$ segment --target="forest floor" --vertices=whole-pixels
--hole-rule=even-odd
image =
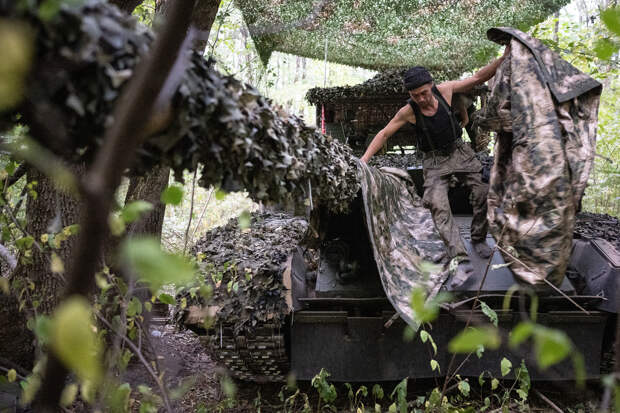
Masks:
[[[303,412],[303,398],[299,398],[294,409],[285,409],[281,394],[287,397],[293,393],[286,392],[284,383],[251,383],[234,381],[234,397],[229,397],[224,390],[226,380],[225,371],[212,361],[196,335],[190,331],[177,331],[175,325],[154,326],[151,332],[151,339],[160,359],[160,365],[165,374],[169,388],[175,388],[185,382],[188,389],[181,398],[173,402],[173,410],[180,413],[199,412],[229,412],[233,413],[250,412],[266,413],[287,411],[292,412]],[[574,389],[572,384],[537,383],[531,392],[528,407],[525,411],[536,412],[545,412],[586,413],[595,412],[597,405],[601,402],[602,392],[599,383],[589,383],[584,391]],[[140,363],[132,363],[124,379],[133,386],[143,383],[150,385],[156,391],[156,385]],[[414,400],[419,396],[427,395],[437,384],[431,380],[409,380],[407,400]],[[351,412],[350,401],[346,395],[348,391],[343,385],[335,385],[339,396],[336,406],[338,412]],[[310,407],[315,411],[319,403],[317,391],[308,383],[297,383],[301,392],[307,394]],[[385,393],[382,411],[388,411],[388,407],[392,402],[388,397],[397,383],[382,383]],[[369,394],[366,406],[368,410],[374,410],[374,402]],[[553,408],[536,393],[553,401],[559,411]],[[518,406],[514,405],[507,411],[519,411]],[[472,395],[478,392],[472,384]],[[353,388],[354,392],[360,385],[356,384]],[[374,384],[366,384],[369,390]],[[139,411],[137,402],[134,410]]]

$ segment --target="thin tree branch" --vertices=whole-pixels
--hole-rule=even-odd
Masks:
[[[144,356],[139,348],[130,340],[123,334],[118,333],[108,321],[98,313],[95,313],[97,318],[103,323],[122,340],[123,340],[132,351],[139,359],[144,366],[147,371],[155,381],[162,395],[166,408],[169,413],[173,412],[170,401],[170,398],[167,390],[163,382],[151,366]]]
[[[94,274],[97,269],[103,245],[108,233],[107,218],[111,208],[114,191],[120,182],[123,171],[128,167],[137,147],[145,137],[145,130],[152,113],[155,102],[176,60],[190,23],[195,0],[173,1],[167,21],[161,33],[157,38],[150,52],[138,65],[133,76],[115,107],[113,116],[115,120],[105,134],[103,144],[85,178],[82,193],[85,204],[82,213],[79,239],[67,279],[68,283],[64,296],[68,297],[75,294],[87,297],[94,285]],[[53,353],[50,353],[41,388],[35,401],[36,411],[54,412],[57,408],[68,370]]]
[[[8,366],[14,369],[19,373],[24,376],[28,376],[30,373],[28,370],[13,362],[12,361],[0,356],[0,361],[3,365]]]
[[[200,216],[195,226],[190,239],[192,243],[195,237],[195,235],[201,223],[205,213],[208,205],[209,205],[214,190],[215,189],[211,188],[206,202],[203,208]]]
[[[552,409],[558,413],[564,413],[563,410],[558,407],[558,406],[545,396],[539,391],[537,389],[533,389],[536,395],[539,397],[549,405]]]
[[[21,179],[26,173],[27,169],[25,163],[21,163],[10,177],[9,175],[6,180],[4,185],[3,192],[4,192],[11,186]]]
[[[191,200],[188,223],[185,232],[184,237],[184,241],[183,254],[184,256],[187,248],[188,240],[188,236],[191,225],[194,206],[194,201],[196,182],[196,181],[198,169],[197,167],[194,171],[192,183]]]

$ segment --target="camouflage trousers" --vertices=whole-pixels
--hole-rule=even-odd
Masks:
[[[461,145],[451,155],[441,158],[425,156],[424,167],[424,193],[423,198],[424,206],[430,209],[435,226],[445,244],[450,258],[467,255],[465,247],[461,238],[459,229],[452,214],[448,197],[448,191],[453,180],[456,179],[470,190],[470,201],[473,208],[473,217],[471,225],[471,238],[473,242],[480,242],[485,241],[488,229],[487,212],[487,203],[488,185],[482,182],[482,176],[481,172],[482,166],[469,146]]]

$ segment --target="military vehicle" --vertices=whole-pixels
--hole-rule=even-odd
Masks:
[[[511,55],[512,63],[529,59],[519,70],[529,70],[543,53],[560,72],[545,77],[547,83],[523,95],[531,96],[548,86],[559,103],[566,100],[564,77],[583,87],[570,91],[590,99],[579,108],[593,112],[587,122],[575,121],[580,129],[571,136],[582,153],[557,143],[560,127],[526,135],[525,122],[514,122],[513,113],[538,113],[522,99],[512,102],[507,91],[522,92],[523,81],[511,85],[510,70],[500,67],[484,110],[486,97],[481,95],[481,117],[472,112],[472,119],[498,123],[483,128],[496,134],[497,164],[492,172],[489,200],[501,184],[501,178],[511,180],[511,198],[489,210],[489,215],[501,214],[504,222],[533,220],[528,232],[535,224],[551,235],[546,238],[518,232],[513,239],[502,239],[505,245],[519,244],[525,237],[528,243],[521,258],[535,265],[549,263],[559,285],[533,292],[528,287],[513,293],[522,278],[523,261],[504,262],[507,253],[496,251],[490,259],[480,259],[474,251],[469,238],[472,212],[465,189],[454,186],[449,194],[450,204],[475,272],[465,283],[452,283],[445,260],[442,275],[421,279],[420,260],[445,252],[428,210],[422,207],[423,172],[420,163],[398,138],[399,152],[381,166],[396,166],[408,172],[386,171],[385,175],[360,163],[357,170],[361,189],[344,214],[331,214],[321,209],[312,211],[308,231],[317,245],[317,266],[307,264],[306,242],[288,255],[288,261],[274,256],[281,270],[266,283],[248,276],[248,284],[240,289],[238,274],[217,282],[237,285],[237,292],[216,296],[211,311],[216,317],[214,327],[204,328],[199,307],[191,307],[185,322],[203,337],[208,349],[238,378],[249,380],[282,380],[290,373],[300,380],[310,380],[325,366],[335,381],[380,381],[444,376],[453,356],[447,351],[450,340],[465,327],[469,319],[488,321],[479,300],[495,311],[500,332],[504,337],[498,350],[485,349],[482,355],[460,355],[455,359],[461,376],[478,376],[484,371],[501,378],[501,360],[506,357],[516,366],[524,359],[533,380],[565,380],[575,376],[569,359],[543,370],[538,369],[529,341],[515,350],[506,345],[509,332],[530,313],[539,324],[565,332],[583,358],[586,377],[596,378],[606,369],[614,337],[620,297],[620,249],[617,237],[589,237],[578,222],[571,249],[568,225],[572,225],[574,209],[584,190],[589,169],[579,168],[578,163],[592,165],[595,115],[600,84],[575,69],[536,40],[513,28],[490,29],[489,38],[503,44],[513,36],[521,40],[512,46],[522,48],[526,43],[529,51]],[[384,125],[399,104],[385,98],[380,108],[375,102],[342,98],[348,95],[341,89],[308,94],[330,114],[324,120],[333,131],[340,129],[342,142],[368,140],[377,125]],[[403,340],[407,332],[418,327],[407,303],[410,288],[424,283],[428,293],[436,293],[438,289],[451,294],[451,300],[442,304],[437,319],[424,328],[433,336],[437,355],[429,340]],[[557,169],[557,178],[541,180],[556,185],[541,191],[545,199],[536,198],[535,183],[525,188],[522,182],[533,177],[532,169],[546,167],[540,173],[546,177],[568,151],[574,164]],[[569,187],[575,190],[552,209],[529,208],[533,203],[559,200]],[[521,149],[531,142],[560,150],[552,154]],[[535,156],[530,169],[505,170]],[[236,260],[243,268],[252,261],[246,258]],[[541,244],[554,246],[553,251],[540,251]],[[528,189],[534,195],[514,200]],[[488,234],[487,243],[494,248],[496,240]],[[437,361],[442,370],[431,367],[430,359]],[[360,92],[358,87],[353,95],[378,97]],[[375,79],[364,84],[373,87],[380,82]],[[473,104],[473,99],[462,106],[463,112]],[[385,84],[394,83],[398,77],[390,76]],[[385,88],[393,93],[403,85]],[[552,237],[562,242],[547,244]],[[617,219],[613,231],[620,232]],[[549,113],[548,124],[556,122]],[[584,178],[573,183],[571,177]]]
[[[508,309],[502,308],[506,292],[518,282],[500,254],[496,252],[487,271],[487,261],[472,253],[469,237],[471,210],[464,190],[457,187],[450,191],[451,205],[476,271],[474,276],[458,288],[450,288],[449,278],[441,289],[452,294],[452,300],[442,305],[438,318],[427,328],[437,345],[438,353],[433,356],[430,343],[423,343],[417,336],[412,342],[402,339],[408,324],[401,320],[385,294],[364,223],[361,196],[356,199],[349,214],[323,217],[317,268],[309,268],[302,245],[296,249],[282,267],[283,284],[287,290],[288,313],[279,324],[268,321],[257,324],[250,332],[241,331],[222,320],[206,331],[199,316],[185,322],[198,334],[216,360],[226,366],[234,377],[244,380],[261,381],[282,381],[291,373],[299,380],[310,380],[325,366],[334,381],[382,381],[443,376],[451,357],[447,350],[448,342],[464,327],[476,295],[497,313],[500,330],[508,332],[519,322],[523,311],[529,311],[530,296],[513,294]],[[620,254],[617,237],[620,229],[617,219],[610,218],[607,241],[578,222],[569,269],[560,289],[563,293],[538,294],[538,323],[564,331],[584,357],[587,377],[596,378],[607,368],[613,344],[620,290]],[[515,352],[503,345],[497,351],[486,350],[481,358],[472,357],[459,368],[461,376],[479,376],[483,370],[501,378],[500,361],[506,356],[516,367],[524,358],[533,380],[562,380],[573,377],[572,363],[565,361],[544,371],[537,370],[531,349],[526,346]],[[421,167],[412,166],[407,170],[421,188]],[[437,360],[442,368],[441,372],[431,369],[430,358]],[[587,225],[601,228],[606,224],[600,221],[591,223],[591,215]],[[478,307],[474,312],[475,317],[485,319]],[[491,247],[495,244],[490,234],[486,240]],[[466,356],[457,356],[457,366]]]

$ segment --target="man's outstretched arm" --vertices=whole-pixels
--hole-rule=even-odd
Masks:
[[[496,59],[479,70],[470,77],[462,80],[445,82],[444,84],[450,87],[452,93],[465,93],[470,91],[474,86],[482,84],[494,76],[499,66],[510,53],[510,44],[505,47],[504,53],[500,58]]]
[[[385,128],[378,132],[369,145],[364,154],[360,159],[364,162],[367,163],[372,156],[383,147],[388,138],[398,131],[401,127],[407,123],[407,119],[406,115],[407,105],[399,110],[395,116],[390,121]]]

